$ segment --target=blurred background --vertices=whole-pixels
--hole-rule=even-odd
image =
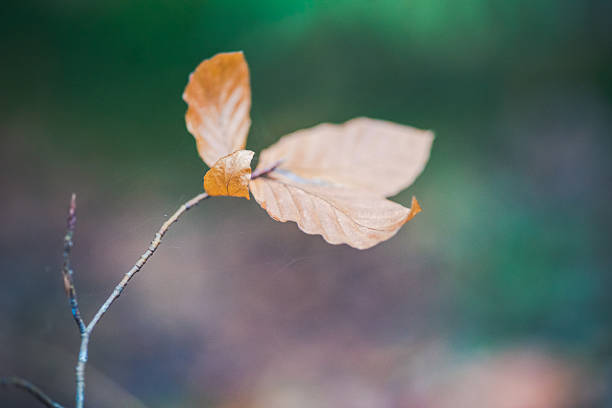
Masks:
[[[97,327],[90,346],[86,401],[96,407],[154,407],[291,408],[298,407],[539,408],[612,406],[611,188],[612,76],[612,3],[601,0],[497,1],[493,0],[247,1],[24,1],[0,5],[0,218],[0,375],[15,374],[29,378],[66,406],[72,406],[78,337],[63,290],[60,267],[67,206],[71,192],[78,194],[78,219],[73,260],[82,313],[89,319],[127,269],[138,259],[160,225],[180,204],[201,191],[205,168],[184,125],[185,103],[180,99],[189,74],[200,61],[222,51],[244,50],[251,71],[253,124],[246,147],[258,152],[286,133],[322,122],[341,122],[356,116],[368,116],[435,130],[436,138],[428,167],[414,185],[393,199],[407,206],[415,194],[425,210],[390,240],[366,252],[327,244],[319,237],[302,234],[293,223],[276,223],[252,200],[221,198],[204,202],[175,224],[157,253]],[[38,403],[20,391],[0,390],[1,407],[31,407]]]

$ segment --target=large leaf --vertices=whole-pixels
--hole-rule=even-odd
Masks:
[[[188,131],[195,137],[198,151],[203,160],[212,167],[218,159],[233,152],[244,148],[251,121],[249,115],[251,103],[251,93],[249,79],[249,70],[242,52],[219,53],[211,58],[202,62],[191,75],[182,98],[187,102],[188,108],[185,119]]]
[[[370,192],[322,183],[314,183],[290,175],[284,176],[274,172],[267,177],[262,177],[251,181],[250,186],[253,196],[272,218],[279,221],[295,221],[301,230],[309,234],[320,234],[331,244],[345,243],[359,249],[367,249],[391,237],[421,209],[414,198],[411,210]]]
[[[250,164],[254,154],[254,152],[246,150],[240,150],[219,159],[208,172],[204,175],[204,190],[211,196],[224,196],[243,197],[250,200],[248,186],[251,174]]]
[[[285,136],[261,153],[258,169],[266,168],[281,160],[280,169],[286,169],[305,179],[323,180],[334,184],[366,190],[386,197],[394,195],[414,182],[427,163],[433,139],[433,132],[422,130],[385,121],[366,118],[357,118],[340,125],[330,124],[323,124],[307,129],[300,130]]]

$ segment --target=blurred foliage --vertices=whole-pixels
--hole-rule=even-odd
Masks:
[[[1,89],[0,124],[3,171],[0,180],[16,214],[39,194],[42,200],[59,200],[58,177],[71,189],[79,176],[88,180],[86,185],[115,205],[126,195],[157,193],[173,202],[200,189],[203,167],[184,125],[185,104],[180,99],[189,74],[201,60],[221,51],[244,50],[250,66],[253,92],[252,129],[246,147],[258,151],[290,131],[325,121],[338,122],[363,115],[435,130],[437,137],[429,166],[415,185],[396,199],[407,205],[411,193],[417,195],[425,210],[410,232],[401,233],[385,254],[410,248],[437,283],[426,310],[409,310],[413,303],[389,305],[396,336],[410,335],[420,328],[449,339],[457,347],[475,351],[491,345],[535,341],[573,352],[609,372],[612,358],[612,298],[606,293],[610,285],[611,172],[612,94],[612,3],[598,0],[548,0],[528,1],[474,0],[433,2],[428,0],[254,1],[117,1],[93,2],[40,0],[4,3],[0,8]],[[8,232],[24,228],[24,218],[17,217],[2,238],[3,270],[32,269],[37,261],[20,257]],[[34,314],[36,305],[26,312],[15,312],[17,299],[7,287],[15,275],[2,276],[0,295],[16,328],[19,313]],[[420,312],[427,323],[416,329],[402,319]],[[222,218],[223,205],[207,210]],[[296,227],[284,225],[275,231]]]

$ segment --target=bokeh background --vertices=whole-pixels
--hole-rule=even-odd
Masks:
[[[71,192],[78,194],[78,220],[73,259],[82,312],[89,319],[121,276],[138,258],[163,220],[183,202],[200,191],[205,168],[184,125],[182,94],[188,75],[200,61],[222,51],[244,50],[250,67],[253,92],[252,125],[247,147],[257,152],[290,131],[324,122],[340,122],[363,115],[435,130],[437,135],[429,164],[415,184],[393,199],[406,205],[415,194],[425,210],[393,239],[365,252],[326,244],[320,237],[301,234],[294,223],[275,223],[253,200],[211,199],[185,215],[167,236],[159,251],[101,322],[91,341],[86,400],[94,407],[170,407],[279,408],[312,407],[539,408],[612,406],[611,188],[612,76],[612,2],[591,0],[497,1],[493,0],[195,1],[21,1],[0,5],[0,219],[0,375],[15,374],[29,378],[67,406],[72,405],[78,336],[63,292],[60,270],[65,214]],[[1,407],[31,407],[37,403],[20,391],[0,390]]]

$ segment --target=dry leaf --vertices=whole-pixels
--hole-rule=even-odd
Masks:
[[[251,174],[251,169],[250,165],[254,152],[246,150],[240,150],[219,159],[204,176],[204,188],[207,193],[212,196],[224,196],[243,197],[250,200],[248,187]]]
[[[185,117],[188,131],[195,137],[199,154],[209,167],[213,166],[218,159],[235,151],[244,149],[251,121],[249,116],[251,101],[251,93],[249,79],[249,71],[242,52],[219,53],[211,58],[202,62],[191,75],[182,98],[188,103],[188,109]]]
[[[250,182],[251,192],[257,201],[268,213],[274,219],[282,222],[295,220],[301,230],[309,234],[321,234],[331,245],[344,243],[359,249],[366,249],[388,239],[396,233],[402,225],[411,219],[421,210],[414,197],[412,207],[408,209],[398,204],[370,192],[356,189],[319,183],[313,183],[294,177],[273,173],[273,178],[258,178]]]
[[[250,181],[252,152],[243,150],[250,125],[250,113],[251,96],[248,67],[242,52],[219,54],[201,63],[191,76],[182,98],[189,104],[186,119],[188,131],[195,137],[199,154],[211,168],[204,178],[204,187],[209,195],[225,195],[249,198],[249,186],[259,204],[275,219],[281,221],[295,221],[305,233],[320,234],[331,244],[346,243],[356,248],[365,249],[393,236],[403,224],[413,218],[421,209],[415,198],[410,209],[384,198],[397,193],[412,183],[427,164],[433,139],[431,132],[380,120],[357,118],[340,125],[323,124],[289,134],[260,154],[258,177]]]
[[[282,159],[279,168],[286,169],[303,178],[321,180],[340,185],[362,189],[387,197],[394,195],[414,182],[427,163],[433,139],[433,132],[422,130],[385,121],[366,118],[355,118],[341,125],[329,124],[321,124],[312,128],[300,130],[285,136],[273,145],[261,152],[258,168],[267,168]]]

